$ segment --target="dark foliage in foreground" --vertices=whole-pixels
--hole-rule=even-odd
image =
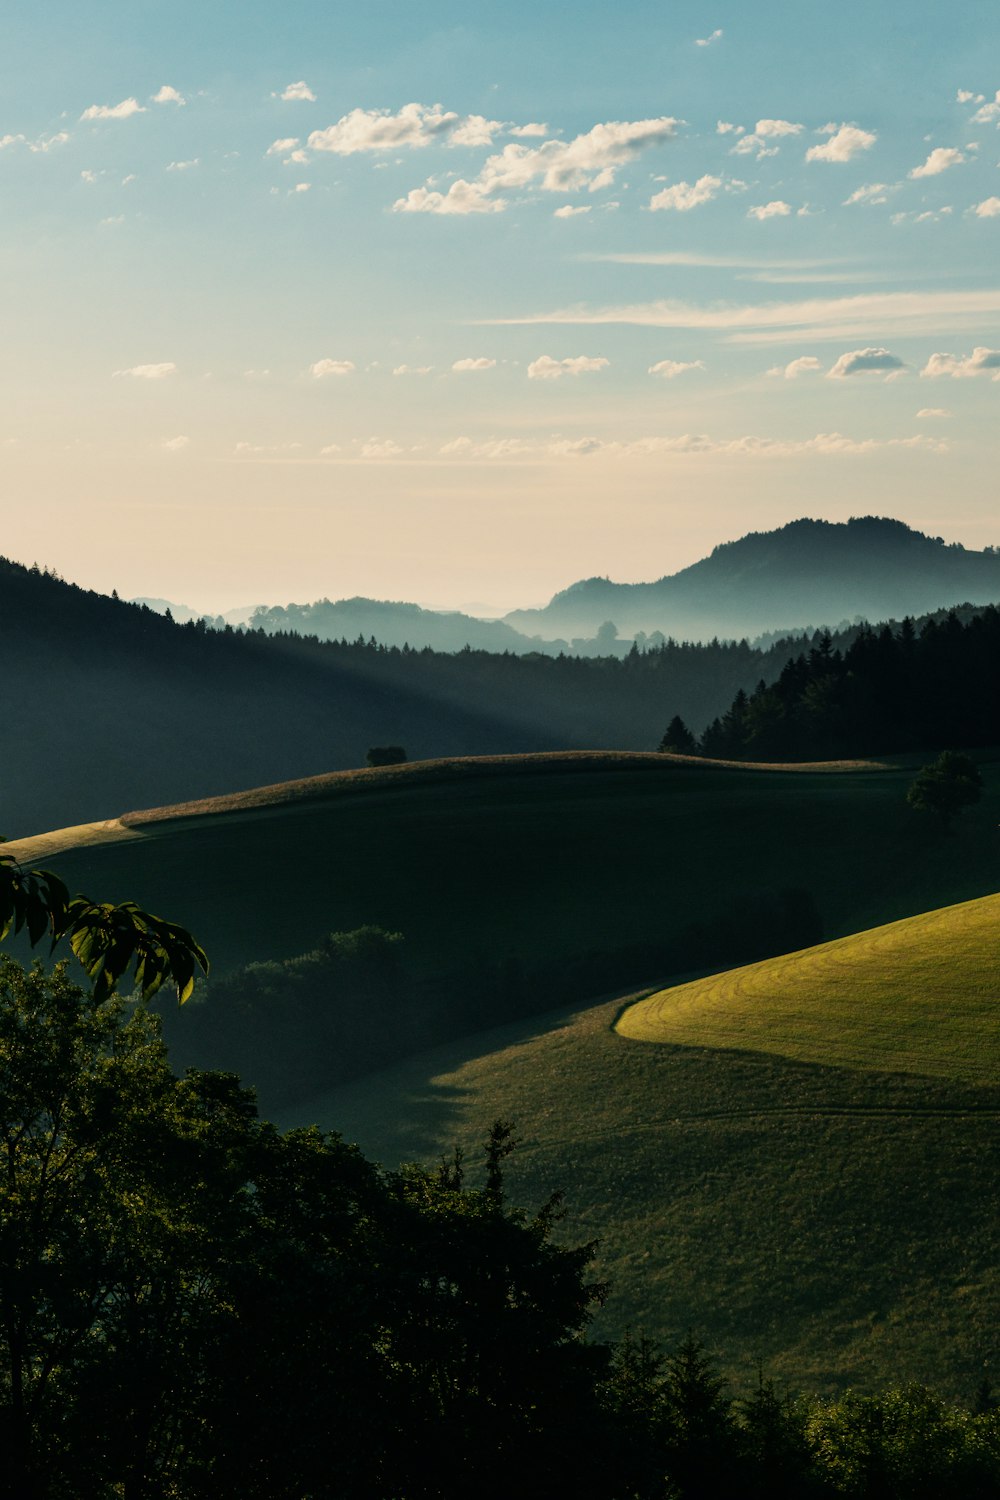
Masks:
[[[834,759],[959,744],[972,748],[1000,743],[1000,609],[990,605],[964,621],[953,610],[943,620],[929,619],[918,633],[913,621],[905,619],[899,629],[863,627],[843,650],[824,632],[808,651],[790,659],[769,687],[763,680],[749,696],[740,690],[726,713],[703,732],[699,747],[706,756],[766,760]]]
[[[693,1500],[718,1494],[916,1500],[948,1494],[983,1500],[1000,1493],[1000,1420],[983,1390],[978,1414],[952,1409],[922,1388],[826,1403],[784,1399],[764,1380],[750,1401],[733,1401],[694,1339],[666,1360],[640,1338],[612,1347],[587,1343],[584,1328],[604,1289],[587,1279],[592,1246],[561,1247],[552,1239],[560,1208],[556,1196],[532,1216],[506,1202],[503,1163],[512,1145],[509,1127],[493,1127],[475,1187],[457,1158],[435,1170],[380,1171],[338,1137],[307,1129],[282,1134],[258,1120],[252,1097],[231,1074],[171,1074],[153,1017],[114,998],[99,1005],[65,976],[0,964],[0,1435],[3,1495],[25,1500],[352,1500],[573,1495],[578,1500]]]

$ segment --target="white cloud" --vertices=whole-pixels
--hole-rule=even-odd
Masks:
[[[974,209],[976,216],[983,218],[987,218],[1000,217],[1000,197],[992,196],[980,202]]]
[[[122,378],[127,377],[145,380],[158,380],[166,378],[176,373],[178,367],[173,361],[153,364],[143,364],[113,372],[113,378]]]
[[[360,451],[361,457],[365,459],[389,459],[397,457],[404,453],[405,449],[391,439],[383,440],[372,438],[363,444]]]
[[[490,146],[493,142],[493,135],[503,128],[502,122],[487,119],[481,115],[471,115],[462,120],[450,133],[447,138],[447,143],[452,147],[467,146]]]
[[[452,370],[460,373],[484,371],[496,367],[496,359],[485,357],[478,358],[465,358],[455,361],[452,365]]]
[[[300,182],[295,184],[292,190],[295,194],[301,194],[308,193],[311,189],[311,183],[307,182]]]
[[[950,410],[942,408],[922,408],[916,413],[917,419],[949,419],[953,414]]]
[[[433,366],[424,366],[414,367],[403,363],[392,370],[392,376],[405,376],[409,375],[422,376],[429,375],[433,371]]]
[[[806,154],[806,161],[848,162],[861,152],[870,149],[877,141],[877,134],[845,123],[838,128],[827,125],[821,133],[829,134],[829,138],[825,144],[811,147]]]
[[[312,364],[309,368],[309,372],[314,378],[319,379],[331,377],[343,377],[354,373],[356,368],[354,362],[347,360],[334,360],[327,357]]]
[[[797,380],[801,375],[815,372],[821,369],[821,362],[816,356],[802,356],[793,360],[784,367],[778,367],[768,372],[769,374],[782,376],[786,380]]]
[[[19,144],[27,145],[27,139],[23,133],[7,134],[0,138],[0,150],[6,149]]]
[[[583,326],[614,324],[671,328],[697,328],[726,333],[730,342],[747,343],[787,341],[793,329],[799,338],[820,339],[870,336],[869,327],[875,323],[883,333],[890,331],[910,335],[916,332],[962,329],[981,324],[984,316],[1000,313],[1000,288],[986,290],[923,292],[878,292],[831,298],[812,298],[795,302],[770,302],[759,305],[697,304],[668,300],[588,308],[578,306],[516,318],[485,320],[484,326],[553,324]]]
[[[757,121],[752,134],[742,134],[736,145],[732,149],[731,154],[744,155],[756,153],[759,159],[777,154],[778,148],[768,143],[777,139],[800,134],[804,128],[803,125],[785,120],[765,118]]]
[[[633,160],[640,150],[663,142],[673,136],[680,121],[671,116],[630,122],[612,121],[598,124],[569,142],[549,140],[537,149],[511,144],[487,160],[479,180],[487,191],[525,187],[537,181],[543,190],[557,192],[574,191],[586,187],[593,191],[610,185],[617,168]]]
[[[972,117],[972,123],[991,123],[995,121],[1000,123],[1000,90],[998,90],[993,101],[984,104]]]
[[[721,39],[724,33],[722,29],[718,28],[712,32],[708,37],[695,39],[695,45],[702,48],[710,46]]]
[[[650,211],[672,210],[686,212],[714,198],[722,184],[720,178],[705,174],[693,184],[682,181],[664,189],[652,197],[649,204]]]
[[[745,127],[731,122],[718,120],[716,127],[716,133],[720,135],[734,134],[742,136],[745,132]]]
[[[299,143],[299,138],[278,138],[266,149],[265,156],[284,155],[293,150]]]
[[[959,89],[956,95],[956,102],[963,104],[970,102],[974,102],[979,103],[983,102],[984,96],[980,94],[978,96],[969,90]]]
[[[782,200],[772,200],[765,204],[751,207],[747,212],[747,217],[762,221],[772,218],[788,216],[791,212],[791,206]]]
[[[99,220],[99,227],[119,226],[125,222],[125,214],[120,214],[103,218]]]
[[[241,457],[252,456],[269,456],[294,452],[301,449],[302,444],[298,442],[290,442],[274,444],[255,444],[244,440],[235,445],[234,454]]]
[[[664,379],[671,380],[691,370],[705,370],[705,365],[701,360],[691,362],[677,361],[667,359],[658,362],[650,366],[647,373]]]
[[[164,439],[159,446],[165,451],[170,452],[178,452],[188,447],[190,443],[190,437],[183,435],[179,435],[170,439]]]
[[[280,95],[281,99],[286,102],[301,101],[315,102],[316,96],[312,90],[304,80],[300,80],[287,85]]]
[[[904,369],[904,361],[883,347],[870,347],[842,354],[828,372],[828,378],[844,378],[861,373],[887,373]]]
[[[183,172],[196,167],[200,164],[200,159],[194,157],[194,159],[179,161],[171,161],[165,170],[173,172]]]
[[[465,215],[481,213],[497,213],[505,210],[507,206],[505,200],[487,196],[489,190],[478,183],[457,179],[445,194],[426,187],[412,189],[405,198],[397,199],[393,204],[393,212],[428,213],[443,215]]]
[[[98,173],[91,169],[82,169],[80,175],[81,180],[88,185],[94,185],[98,180]]]
[[[183,107],[186,103],[186,99],[172,86],[164,84],[152,98],[152,102],[157,104],[172,103]]]
[[[428,107],[415,102],[403,106],[395,116],[387,110],[365,110],[356,108],[326,129],[314,131],[308,138],[308,145],[314,150],[342,155],[420,147],[446,137],[460,127],[462,120],[456,112],[444,110],[439,103]]]
[[[939,147],[932,150],[923,164],[911,170],[907,175],[912,179],[919,179],[939,175],[953,166],[966,162],[966,157],[962,151],[955,148],[947,148]]]
[[[113,106],[95,104],[87,108],[80,117],[81,121],[112,119],[123,119],[145,111],[145,107],[140,105],[135,98],[131,97]]]
[[[844,202],[844,206],[862,203],[874,205],[886,204],[889,194],[896,189],[884,183],[870,183],[857,188]]]
[[[566,219],[589,213],[591,210],[591,205],[574,206],[568,205],[564,205],[555,210],[553,216],[560,219]]]
[[[609,362],[606,358],[579,356],[557,360],[547,355],[543,355],[528,365],[527,374],[529,379],[542,380],[551,380],[558,379],[565,375],[577,376],[583,373],[591,373],[599,371],[607,367]]]
[[[530,138],[547,137],[552,133],[548,125],[540,122],[530,122],[523,125],[509,127],[508,132],[511,136],[522,138]]]
[[[923,378],[972,378],[985,374],[996,380],[1000,380],[1000,350],[994,350],[984,346],[977,346],[969,356],[958,356],[948,353],[933,353],[920,373]]]
[[[342,451],[340,445],[331,442],[320,449],[321,456],[332,456]]]

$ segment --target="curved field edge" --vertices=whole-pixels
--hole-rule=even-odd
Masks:
[[[824,774],[894,770],[896,761],[866,760],[781,763],[719,760],[658,752],[565,751],[466,757],[446,757],[381,767],[350,769],[256,787],[220,796],[123,813],[117,818],[76,825],[6,842],[4,849],[23,862],[65,849],[118,841],[153,825],[280,808],[375,791],[415,789],[420,786],[463,782],[483,778],[531,775],[640,771],[665,775],[680,768],[767,773]]]
[[[619,1336],[629,1325],[673,1345],[692,1327],[717,1351],[729,1376],[751,1388],[757,1363],[794,1387],[829,1390],[919,1379],[971,1400],[987,1362],[997,1357],[1000,1278],[995,1260],[997,1147],[1000,1143],[1000,1090],[937,1078],[836,1068],[760,1053],[633,1043],[612,1029],[621,1001],[486,1032],[414,1058],[322,1096],[287,1114],[283,1122],[336,1128],[382,1162],[436,1161],[459,1147],[473,1160],[493,1118],[513,1119],[521,1145],[510,1162],[509,1193],[515,1201],[536,1205],[557,1187],[567,1194],[562,1239],[597,1241],[596,1273],[611,1280],[612,1293],[594,1328],[599,1335]]]
[[[642,1043],[732,1048],[773,1053],[801,1061],[843,1067],[929,1074],[983,1084],[1000,1082],[1000,893],[922,914],[783,956],[701,978],[654,994],[626,1008],[615,1025],[620,1036]]]

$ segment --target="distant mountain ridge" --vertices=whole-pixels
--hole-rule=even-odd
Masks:
[[[651,583],[621,584],[602,577],[582,580],[555,595],[542,610],[515,610],[504,617],[505,623],[525,633],[570,637],[595,634],[603,622],[612,621],[623,637],[656,630],[674,638],[696,640],[757,635],[795,623],[816,625],[858,616],[872,620],[923,614],[962,600],[983,604],[1000,601],[1000,551],[975,551],[931,537],[891,518],[863,516],[840,523],[802,518],[771,532],[752,532],[735,541],[718,545],[706,559]]]

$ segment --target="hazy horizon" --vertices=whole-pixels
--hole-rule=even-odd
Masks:
[[[731,1],[577,6],[570,21],[553,6],[391,0],[350,12],[309,0],[281,13],[252,0],[238,11],[193,3],[56,0],[43,11],[22,9],[6,27],[0,165],[7,211],[0,235],[7,299],[0,441],[1,553],[107,592],[173,598],[212,612],[258,603],[366,596],[490,614],[543,601],[582,576],[644,582],[691,564],[721,542],[805,516],[887,515],[974,548],[997,544],[995,429],[1000,386],[1000,77],[995,66],[1000,14],[990,0],[971,0],[946,15],[928,0],[899,11],[848,0],[834,11],[778,0],[761,13]]]

